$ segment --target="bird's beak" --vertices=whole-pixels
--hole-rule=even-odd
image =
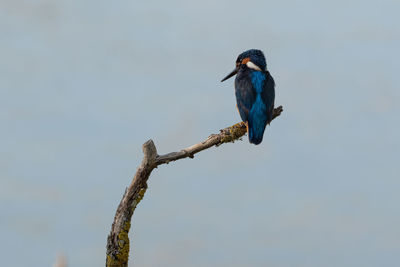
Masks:
[[[223,82],[228,79],[235,75],[236,73],[237,75],[238,69],[239,68],[235,68],[234,70],[223,79],[220,81]]]

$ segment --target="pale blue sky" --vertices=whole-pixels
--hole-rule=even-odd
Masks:
[[[224,83],[219,82],[233,67],[238,54],[250,47],[265,51],[269,70],[276,80],[276,105],[284,105],[284,113],[268,127],[261,146],[250,145],[247,140],[204,151],[192,160],[184,160],[156,169],[149,180],[149,189],[134,216],[131,237],[133,252],[131,266],[400,266],[400,168],[399,163],[400,141],[399,101],[400,37],[399,1],[182,1],[20,1],[2,0],[0,4],[0,117],[1,122],[0,185],[0,225],[2,266],[51,266],[58,252],[65,253],[70,266],[104,266],[106,240],[116,208],[142,157],[141,146],[149,137],[154,140],[160,153],[174,151],[201,141],[209,135],[241,120],[236,110],[232,79]]]

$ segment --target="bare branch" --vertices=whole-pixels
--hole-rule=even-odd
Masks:
[[[152,140],[150,140],[143,144],[143,149],[144,157],[131,183],[126,190],[116,212],[112,226],[107,242],[107,252],[106,267],[128,266],[129,250],[129,239],[128,235],[130,228],[131,218],[136,207],[143,197],[147,187],[147,181],[153,169],[160,165],[188,157],[193,158],[195,154],[203,150],[229,142],[233,142],[241,138],[248,131],[245,123],[241,122],[221,130],[219,134],[212,134],[206,140],[176,152],[169,153],[164,155],[158,155],[157,150]],[[272,120],[279,116],[283,110],[282,106],[278,106],[274,111]]]

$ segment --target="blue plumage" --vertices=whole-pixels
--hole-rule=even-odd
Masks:
[[[266,125],[271,121],[274,107],[274,103],[275,93],[274,89],[275,85],[273,78],[266,69],[266,61],[262,51],[253,49],[244,52],[238,56],[235,70],[222,80],[223,81],[237,74],[235,81],[235,91],[237,102],[237,106],[242,120],[247,123],[250,143],[257,144],[261,143],[262,141]]]

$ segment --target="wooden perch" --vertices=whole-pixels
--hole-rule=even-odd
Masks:
[[[128,266],[129,248],[129,239],[128,235],[131,224],[131,218],[136,207],[143,197],[147,187],[147,181],[153,169],[160,165],[188,157],[193,158],[195,154],[203,150],[229,142],[233,142],[243,136],[247,131],[246,123],[242,122],[221,130],[219,134],[212,134],[206,140],[202,142],[176,152],[169,153],[164,155],[158,155],[156,148],[152,140],[149,140],[143,144],[144,157],[141,164],[137,170],[131,183],[126,190],[116,212],[110,233],[107,240],[106,267],[124,267]],[[272,120],[280,115],[283,110],[281,105],[274,110]]]

